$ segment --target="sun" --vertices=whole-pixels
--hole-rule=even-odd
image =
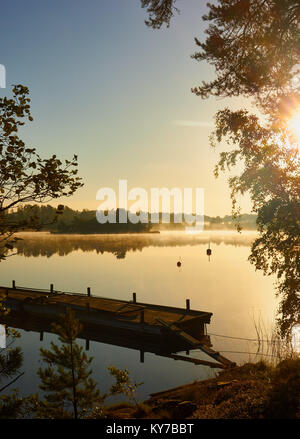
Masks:
[[[288,124],[289,127],[292,132],[296,137],[299,143],[300,143],[300,109],[298,109],[294,115],[290,120]]]

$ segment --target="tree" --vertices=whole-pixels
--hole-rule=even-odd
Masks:
[[[195,42],[202,51],[194,53],[193,58],[200,61],[204,60],[213,65],[217,73],[217,78],[208,83],[203,82],[202,86],[193,88],[193,92],[202,97],[217,96],[238,96],[242,94],[248,96],[254,96],[260,99],[266,99],[265,104],[269,105],[270,98],[281,93],[283,88],[289,86],[297,73],[297,66],[299,62],[300,44],[299,26],[300,14],[300,0],[219,0],[214,4],[208,3],[209,13],[202,18],[210,24],[206,32],[208,36],[205,42],[200,42],[196,37]]]
[[[20,347],[10,348],[15,339],[19,337],[18,331],[5,329],[4,320],[3,320],[9,311],[4,305],[3,303],[5,299],[4,295],[0,295],[0,323],[6,332],[6,339],[12,338],[6,347],[0,347],[0,419],[14,418],[21,414],[24,402],[23,398],[19,398],[17,392],[13,392],[9,395],[3,393],[24,374],[20,371],[23,361],[23,355]]]
[[[234,148],[230,151],[222,152],[215,170],[216,177],[222,171],[229,170],[242,163],[242,173],[229,179],[234,217],[238,218],[240,212],[237,203],[237,194],[250,193],[254,213],[258,216],[257,225],[260,236],[253,244],[249,260],[266,274],[276,274],[278,280],[277,291],[281,298],[279,323],[282,335],[288,336],[294,323],[300,321],[300,175],[299,140],[290,129],[289,120],[297,109],[300,114],[300,71],[299,67],[300,45],[300,0],[217,0],[214,4],[208,3],[208,12],[203,18],[208,24],[206,41],[202,42],[195,38],[196,44],[200,50],[192,55],[195,60],[208,62],[215,67],[216,77],[210,82],[203,82],[200,86],[192,88],[192,92],[203,99],[212,96],[224,97],[243,96],[252,98],[260,113],[260,117],[245,110],[231,111],[228,107],[216,114],[216,129],[212,136],[212,147],[225,140]],[[164,23],[169,24],[175,2],[163,0],[159,2],[146,2],[151,5],[149,25],[156,29]],[[170,11],[161,15],[159,11]]]
[[[45,368],[39,368],[38,373],[41,380],[40,389],[45,392],[45,397],[44,401],[35,398],[34,403],[35,407],[34,410],[37,417],[56,418],[78,418],[86,416],[97,404],[102,404],[102,398],[96,384],[91,377],[92,372],[89,368],[93,358],[88,358],[82,347],[75,342],[77,336],[82,330],[82,326],[79,321],[75,319],[75,315],[73,311],[68,309],[65,315],[61,315],[58,323],[53,324],[53,331],[59,335],[60,347],[51,341],[51,349],[47,350],[42,347],[40,350],[43,361],[49,365]]]
[[[252,200],[253,212],[258,214],[257,225],[260,236],[253,244],[249,260],[266,274],[276,274],[278,280],[277,291],[281,298],[279,323],[282,335],[288,336],[294,323],[300,320],[300,261],[299,257],[300,231],[300,169],[299,140],[289,128],[289,119],[300,104],[299,60],[300,34],[300,6],[298,0],[219,0],[216,5],[209,4],[209,12],[204,18],[209,24],[206,41],[202,43],[196,39],[196,44],[201,47],[202,51],[193,55],[196,60],[206,60],[216,67],[216,79],[191,90],[197,95],[206,98],[212,95],[219,96],[252,96],[263,117],[259,117],[245,110],[233,111],[227,108],[216,114],[216,129],[212,137],[212,147],[224,140],[234,147],[230,152],[222,152],[215,170],[215,175],[226,169],[231,169],[238,163],[243,163],[242,174],[229,178],[234,214],[238,218],[237,195],[249,192]]]
[[[238,163],[243,162],[243,172],[239,175],[231,177],[229,181],[231,192],[234,216],[238,219],[239,211],[237,203],[237,195],[249,192],[252,202],[252,210],[257,213],[257,225],[260,236],[253,243],[249,259],[257,269],[262,270],[266,274],[276,274],[278,279],[277,290],[281,297],[280,314],[279,322],[282,335],[289,335],[292,325],[300,319],[300,256],[299,248],[300,242],[300,160],[298,148],[289,141],[289,135],[284,129],[275,129],[263,127],[256,116],[252,115],[245,111],[231,112],[228,108],[217,113],[216,122],[215,140],[219,142],[225,138],[234,145],[234,149],[228,152],[222,152],[215,170],[216,176],[227,168],[231,169]]]
[[[300,12],[299,0],[217,0],[215,4],[207,3],[210,12],[201,18],[210,23],[207,31],[208,37],[204,43],[195,38],[196,45],[201,48],[201,52],[197,52],[191,57],[199,61],[204,60],[213,65],[217,72],[217,78],[208,83],[202,81],[202,86],[193,88],[192,91],[197,95],[206,98],[212,95],[226,97],[244,95],[251,96],[255,95],[261,99],[264,94],[270,100],[270,93],[278,94],[287,83],[292,82],[299,71],[300,38],[299,34]],[[154,29],[159,29],[164,23],[168,28],[175,11],[179,13],[175,0],[141,0],[141,8],[146,8],[150,18],[145,23]]]
[[[147,8],[147,12],[149,15],[149,20],[145,20],[146,25],[155,29],[160,29],[163,24],[167,24],[165,25],[169,28],[171,19],[174,15],[174,12],[180,12],[175,6],[176,0],[141,0],[141,4],[142,8]]]
[[[112,385],[110,391],[110,395],[116,395],[123,394],[135,403],[136,406],[138,406],[138,402],[135,395],[138,387],[142,385],[143,383],[132,382],[129,373],[128,369],[119,369],[114,366],[110,366],[108,369],[111,376],[115,378],[115,384]]]
[[[96,384],[91,377],[92,372],[90,367],[93,357],[88,358],[82,348],[75,341],[83,328],[82,324],[76,319],[74,311],[67,309],[66,314],[60,316],[58,323],[52,323],[53,332],[59,335],[61,347],[52,342],[49,350],[41,348],[40,350],[43,361],[49,365],[45,368],[39,368],[38,375],[41,380],[40,388],[45,394],[44,400],[39,399],[37,395],[30,396],[26,402],[28,413],[38,418],[96,418],[105,416],[105,410],[104,401],[109,397],[121,394],[125,395],[137,404],[135,396],[136,389],[143,383],[132,383],[128,370],[122,370],[112,366],[108,368],[110,375],[116,380],[108,392],[101,395]]]
[[[28,202],[39,203],[44,203],[63,196],[70,196],[82,185],[81,180],[77,175],[77,156],[63,162],[54,155],[46,159],[42,159],[35,148],[28,148],[19,136],[19,128],[24,125],[26,120],[32,121],[30,106],[29,89],[21,85],[17,85],[12,88],[13,98],[0,98],[0,259],[4,259],[8,249],[12,249],[15,241],[14,233],[27,227],[38,227],[37,220],[33,217],[28,221],[14,223],[9,220],[8,214],[9,210]],[[58,212],[62,211],[63,206],[59,206]]]

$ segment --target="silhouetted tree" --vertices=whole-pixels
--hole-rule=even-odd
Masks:
[[[41,380],[40,389],[46,394],[43,401],[36,394],[27,399],[27,412],[38,418],[86,418],[103,417],[105,413],[104,401],[107,397],[122,394],[137,403],[135,396],[136,389],[143,383],[132,383],[128,370],[122,370],[112,366],[108,368],[110,375],[116,380],[107,393],[100,395],[97,385],[91,377],[92,371],[90,367],[93,357],[88,358],[82,347],[76,343],[76,338],[82,330],[83,326],[75,317],[74,311],[67,309],[66,314],[60,316],[58,323],[53,323],[53,332],[59,335],[61,347],[52,342],[49,350],[41,348],[40,350],[43,361],[49,365],[45,368],[39,368],[38,373]]]
[[[213,3],[208,3],[208,12],[203,18],[208,24],[206,41],[195,40],[201,51],[194,54],[193,58],[199,61],[205,61],[215,66],[216,78],[209,82],[203,82],[200,86],[192,88],[192,92],[203,98],[213,96],[224,97],[241,96],[252,97],[263,117],[259,117],[245,110],[232,111],[228,108],[218,112],[216,119],[216,129],[212,137],[212,147],[224,140],[234,147],[231,151],[222,152],[214,174],[243,164],[241,174],[230,178],[229,183],[231,190],[234,217],[238,217],[240,211],[237,204],[237,194],[250,193],[254,211],[258,216],[257,223],[260,236],[253,244],[250,260],[257,268],[263,270],[265,274],[276,274],[278,281],[278,292],[282,299],[280,307],[281,316],[279,320],[282,334],[288,335],[292,325],[300,319],[300,174],[299,141],[291,131],[288,122],[293,112],[300,108],[300,71],[299,66],[300,44],[300,0],[219,0]],[[151,4],[149,24],[154,28],[160,27],[163,22],[169,24],[174,2],[163,1]],[[155,11],[165,11],[167,7],[170,13],[156,16]]]
[[[77,418],[85,416],[98,404],[102,403],[102,399],[94,381],[91,377],[92,372],[89,368],[93,358],[88,358],[82,347],[77,344],[75,340],[82,329],[82,325],[76,319],[73,311],[67,310],[66,314],[61,316],[58,323],[53,324],[53,331],[59,335],[61,347],[51,341],[51,348],[49,350],[42,348],[40,350],[43,361],[49,365],[45,368],[39,368],[38,373],[41,380],[40,388],[45,392],[45,399],[42,401],[38,399],[35,400],[35,413],[37,417],[48,418]]]
[[[17,392],[15,391],[7,395],[7,391],[11,385],[17,381],[23,374],[23,372],[19,372],[23,362],[23,355],[20,347],[11,347],[12,344],[19,335],[18,331],[5,329],[4,321],[3,320],[9,311],[4,305],[5,295],[0,295],[0,322],[6,333],[6,337],[8,341],[6,347],[0,347],[0,419],[15,418],[21,414],[24,400],[18,396]]]
[[[47,159],[42,159],[34,148],[28,148],[18,135],[20,127],[24,125],[26,120],[33,121],[30,110],[30,101],[28,88],[21,85],[17,85],[12,88],[13,98],[0,98],[0,259],[4,259],[7,249],[12,249],[15,241],[12,236],[18,231],[29,226],[34,227],[38,225],[33,215],[29,220],[18,223],[14,223],[10,221],[7,214],[9,210],[21,204],[30,202],[37,203],[43,203],[64,196],[70,196],[82,185],[81,180],[77,175],[77,158],[75,154],[72,160],[67,160],[63,163],[54,155]],[[59,206],[58,212],[62,212],[62,206]]]
[[[236,195],[248,192],[252,200],[253,210],[258,216],[257,223],[260,236],[253,244],[250,260],[255,266],[266,274],[276,273],[278,280],[278,292],[282,299],[280,309],[281,315],[280,322],[282,334],[288,335],[292,325],[300,319],[300,260],[299,256],[300,232],[300,168],[299,141],[289,128],[288,119],[300,103],[299,73],[300,21],[300,6],[298,0],[269,0],[265,1],[233,0],[229,1],[219,0],[216,5],[209,4],[209,12],[204,19],[210,22],[206,43],[196,42],[203,51],[194,55],[195,59],[208,61],[216,67],[216,79],[192,90],[203,99],[212,95],[221,96],[253,96],[264,117],[259,117],[245,110],[233,111],[227,108],[219,112],[216,117],[216,129],[212,138],[212,147],[224,140],[234,146],[233,150],[221,153],[219,162],[215,171],[215,175],[238,164],[243,163],[241,174],[230,178],[229,182],[233,205],[233,213],[237,217],[239,213]]]
[[[222,153],[215,172],[216,176],[226,168],[230,169],[238,163],[243,162],[243,170],[241,174],[230,178],[229,183],[231,189],[234,215],[238,216],[239,210],[237,203],[237,195],[248,192],[252,200],[253,210],[258,214],[257,225],[261,236],[253,242],[250,260],[257,269],[263,270],[265,274],[277,273],[278,283],[278,291],[282,299],[280,310],[281,315],[280,322],[282,334],[288,335],[292,325],[300,319],[300,254],[299,250],[300,226],[300,159],[297,145],[290,143],[288,134],[285,129],[265,128],[259,121],[257,117],[244,111],[232,112],[227,109],[218,113],[216,120],[217,126],[215,134],[217,141],[228,139],[235,145],[232,151]]]
[[[141,0],[141,4],[142,8],[147,8],[147,12],[149,15],[149,20],[145,20],[146,25],[155,29],[160,29],[163,24],[166,24],[167,27],[169,27],[171,18],[174,16],[174,12],[179,13],[179,9],[175,7],[176,0]]]
[[[217,96],[238,96],[242,94],[248,96],[256,96],[268,106],[273,95],[277,96],[293,81],[295,74],[294,68],[299,64],[299,52],[300,42],[299,29],[300,9],[299,0],[219,0],[213,4],[208,3],[209,12],[202,18],[210,24],[207,30],[208,37],[205,42],[200,42],[196,37],[195,42],[202,50],[194,54],[193,58],[200,61],[204,60],[213,65],[217,73],[217,78],[208,83],[203,82],[202,86],[192,89],[196,94],[202,97]]]

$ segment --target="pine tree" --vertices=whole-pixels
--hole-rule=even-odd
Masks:
[[[65,315],[61,315],[58,323],[53,324],[53,331],[59,335],[61,347],[51,341],[51,348],[48,350],[41,348],[40,350],[43,361],[49,365],[45,368],[39,368],[38,373],[41,380],[40,389],[45,392],[45,399],[41,402],[36,396],[34,410],[37,417],[50,418],[78,418],[87,416],[90,411],[97,405],[102,405],[103,400],[98,389],[96,388],[96,384],[91,377],[92,372],[89,368],[93,358],[88,358],[82,347],[75,342],[76,338],[83,328],[80,322],[75,318],[75,314],[72,310],[68,309]]]
[[[128,369],[119,369],[114,366],[109,366],[108,370],[111,376],[115,379],[115,383],[111,386],[110,390],[109,395],[112,396],[123,394],[129,398],[129,400],[133,401],[136,406],[138,406],[138,402],[135,395],[138,387],[142,385],[143,383],[132,382]]]
[[[10,348],[13,341],[21,335],[18,332],[12,329],[8,329],[3,325],[5,316],[10,312],[4,305],[6,295],[0,294],[0,324],[2,324],[6,333],[6,337],[10,337],[11,341],[6,347],[0,347],[0,419],[15,418],[21,414],[24,399],[19,397],[16,391],[13,392],[9,395],[2,394],[25,373],[20,371],[23,360],[23,355],[20,347]]]

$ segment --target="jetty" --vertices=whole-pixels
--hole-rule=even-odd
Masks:
[[[132,299],[128,301],[102,297],[91,293],[91,289],[87,288],[86,293],[63,292],[54,289],[53,283],[48,289],[38,289],[16,286],[16,282],[12,281],[12,287],[0,287],[0,292],[5,298],[4,304],[10,311],[7,316],[3,317],[1,322],[13,327],[26,330],[39,332],[42,341],[44,332],[52,332],[52,323],[57,321],[58,316],[65,313],[67,308],[74,310],[76,317],[83,325],[83,329],[78,338],[86,339],[86,346],[88,350],[90,341],[101,342],[139,350],[141,359],[143,363],[145,351],[177,360],[187,361],[197,364],[201,364],[216,368],[232,367],[233,363],[212,349],[206,326],[211,320],[212,312],[194,310],[190,308],[190,300],[186,298],[186,307],[182,308],[137,302],[136,292],[132,294]],[[214,362],[177,354],[179,351],[188,353],[198,349],[203,352],[214,360]]]

